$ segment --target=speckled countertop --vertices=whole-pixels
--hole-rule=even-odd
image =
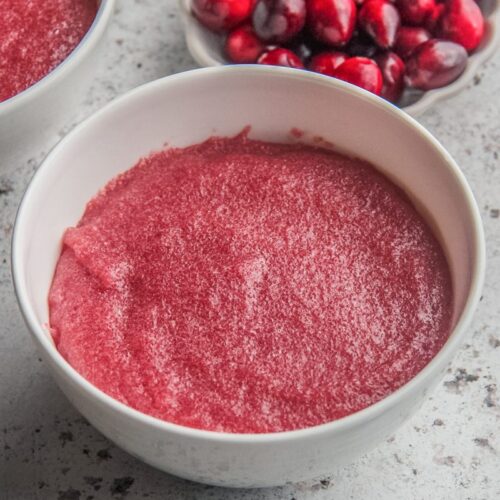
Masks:
[[[500,52],[480,72],[467,90],[448,101],[436,105],[419,120],[434,133],[461,165],[476,195],[486,229],[488,266],[484,295],[466,341],[439,387],[418,413],[391,438],[360,460],[320,480],[264,490],[226,490],[183,481],[148,467],[114,446],[89,425],[70,405],[53,382],[37,354],[20,316],[12,290],[9,262],[10,240],[16,208],[29,179],[47,151],[39,151],[36,156],[22,158],[14,165],[0,164],[0,500],[49,499],[63,500],[134,499],[316,499],[434,499],[500,499],[500,391],[497,387],[500,378]],[[195,67],[186,49],[174,0],[117,0],[118,8],[110,30],[107,48],[93,83],[80,107],[73,112],[60,134],[116,96],[146,81]]]

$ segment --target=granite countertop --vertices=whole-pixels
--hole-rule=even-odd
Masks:
[[[263,490],[228,490],[187,482],[148,467],[114,446],[85,421],[71,406],[56,386],[38,355],[19,313],[12,289],[10,273],[10,241],[15,212],[27,183],[47,151],[39,151],[36,156],[22,158],[13,165],[0,166],[0,500],[49,499],[63,500],[134,499],[307,499],[398,499],[484,499],[500,499],[500,391],[497,387],[500,373],[500,52],[480,71],[466,90],[448,101],[437,104],[419,119],[450,151],[464,171],[477,198],[486,231],[488,267],[483,297],[465,343],[450,367],[443,381],[417,414],[386,442],[359,460],[319,480]],[[172,0],[120,0],[109,33],[107,48],[85,99],[61,130],[61,134],[114,97],[140,84],[156,78],[195,67],[184,43],[176,2]]]

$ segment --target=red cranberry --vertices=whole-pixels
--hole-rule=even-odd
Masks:
[[[405,86],[404,82],[405,68],[405,64],[399,56],[393,52],[388,52],[377,57],[376,61],[382,73],[383,83],[382,90],[380,95],[391,102],[397,102],[401,96]]]
[[[406,64],[407,83],[411,86],[423,90],[428,90],[445,86],[454,81],[464,70],[467,63],[467,53],[463,46],[453,42],[435,39],[431,39],[420,45],[414,52]]]
[[[293,52],[290,50],[282,48],[274,48],[265,52],[258,58],[257,62],[258,64],[271,65],[282,66],[294,68],[304,68],[303,64],[299,57]]]
[[[387,0],[368,0],[363,5],[359,13],[359,24],[375,41],[378,46],[382,48],[391,48],[394,43],[400,23],[400,17],[398,12],[394,5]]]
[[[441,36],[445,39],[452,41],[461,45],[469,52],[473,51],[481,42],[484,32],[484,19],[481,10],[474,0],[449,0],[445,5],[445,9],[441,19]]]
[[[346,54],[341,52],[332,51],[328,52],[323,52],[318,54],[313,57],[308,68],[312,71],[330,76],[334,76],[334,70],[344,62],[345,62],[347,58]]]
[[[425,28],[432,33],[438,28],[445,8],[445,4],[441,3],[436,3],[433,10],[427,18],[424,24]]]
[[[248,25],[244,25],[235,29],[228,34],[225,44],[225,53],[233,63],[254,63],[262,52],[264,51],[265,47],[253,30],[252,26]]]
[[[419,27],[410,27],[402,26],[398,31],[395,43],[394,49],[397,54],[404,59],[408,58],[418,46],[431,38],[431,34],[423,28]]]
[[[354,30],[356,19],[356,6],[353,0],[306,0],[308,23],[310,29],[317,40],[331,46],[343,46],[348,43],[352,36]]]
[[[353,84],[365,89],[377,95],[380,94],[382,87],[382,75],[378,66],[373,60],[362,57],[354,57],[348,59],[337,68],[334,73],[335,77]]]
[[[214,31],[226,31],[233,28],[250,17],[256,0],[193,0],[192,5],[192,10],[196,18],[204,25],[208,28]]]
[[[424,24],[429,17],[433,14],[436,4],[435,0],[396,0],[396,4],[403,22],[412,25],[420,26]]]
[[[306,13],[305,0],[258,0],[253,13],[253,25],[256,32],[260,39],[267,42],[278,43],[283,43],[288,41],[301,31],[305,23]]]

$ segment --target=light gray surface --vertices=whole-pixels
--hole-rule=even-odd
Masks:
[[[488,269],[483,298],[466,342],[439,387],[418,414],[385,443],[352,465],[332,472],[328,478],[267,490],[225,490],[182,481],[150,468],[115,447],[85,422],[69,404],[53,382],[38,356],[17,309],[10,278],[10,240],[16,208],[29,179],[46,151],[32,158],[25,157],[10,165],[0,165],[0,500],[49,499],[67,500],[130,499],[295,499],[500,499],[500,403],[497,388],[500,369],[500,52],[477,76],[474,83],[460,95],[440,104],[419,119],[435,134],[461,165],[476,195],[484,222],[487,237]],[[185,48],[175,2],[171,0],[120,0],[104,58],[93,85],[80,108],[72,112],[64,131],[120,93],[152,79],[195,67]]]

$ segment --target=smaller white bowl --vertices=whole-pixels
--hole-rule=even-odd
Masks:
[[[80,412],[107,437],[138,458],[162,470],[188,479],[219,485],[246,487],[269,486],[316,477],[356,458],[392,434],[402,422],[415,412],[431,389],[439,382],[463,338],[480,296],[485,265],[484,240],[479,212],[462,172],[444,148],[425,129],[405,113],[372,94],[341,81],[310,72],[269,66],[227,66],[180,73],[148,84],[123,95],[73,130],[57,145],[37,171],[22,201],[14,228],[12,256],[13,279],[20,307],[35,341],[58,384]],[[63,231],[78,222],[88,201],[111,179],[149,153],[168,145],[182,147],[198,143],[213,135],[233,136],[249,125],[251,138],[293,143],[292,127],[301,129],[309,140],[320,137],[345,152],[372,162],[409,194],[440,240],[447,255],[453,282],[454,304],[454,327],[448,340],[431,362],[413,379],[380,402],[345,418],[302,430],[263,434],[233,434],[192,429],[154,418],[122,404],[93,386],[69,365],[56,349],[48,328],[48,295],[60,251]]]
[[[466,69],[458,79],[449,85],[441,88],[425,92],[410,90],[405,91],[400,103],[401,109],[413,116],[418,116],[428,109],[436,102],[450,97],[465,89],[480,67],[484,63],[493,55],[500,45],[500,0],[481,0],[480,5],[487,21],[484,38],[480,46],[468,59]],[[223,45],[224,37],[212,32],[199,23],[191,13],[192,0],[179,0],[180,10],[184,25],[185,36],[188,49],[195,61],[202,67],[207,67],[231,64],[224,55]]]
[[[57,140],[57,132],[65,122],[68,112],[77,105],[93,76],[99,50],[107,27],[112,16],[115,0],[100,0],[96,17],[85,35],[68,57],[42,79],[18,94],[0,103],[0,170],[7,167],[18,156],[38,152],[43,148],[51,147]]]

